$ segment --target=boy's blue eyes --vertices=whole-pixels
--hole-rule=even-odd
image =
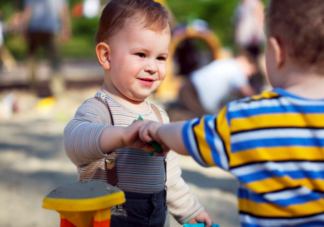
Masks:
[[[135,55],[141,58],[145,58],[147,56],[143,53],[136,53]],[[157,60],[164,61],[166,60],[166,57],[158,57]]]

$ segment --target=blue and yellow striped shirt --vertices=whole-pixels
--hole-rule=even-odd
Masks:
[[[206,116],[186,122],[183,131],[183,138],[186,148],[195,160],[203,166],[217,166],[232,173],[240,182],[238,193],[240,219],[242,226],[247,227],[324,226],[324,100],[308,100],[293,95],[281,89],[277,89],[241,100],[232,102],[223,109],[218,116]]]

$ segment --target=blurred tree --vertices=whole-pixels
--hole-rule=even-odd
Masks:
[[[187,21],[189,15],[196,15],[196,17],[207,21],[212,29],[219,38],[223,45],[234,48],[233,40],[234,34],[234,24],[233,17],[235,8],[239,0],[166,0],[169,8],[178,22],[182,22]],[[63,57],[68,58],[95,58],[94,47],[94,36],[98,26],[99,16],[95,18],[89,19],[83,17],[77,18],[72,17],[72,31],[73,35],[71,41],[62,47]],[[1,0],[1,10],[3,11],[4,21],[5,21],[14,13],[22,9],[24,0]],[[16,57],[23,58],[24,54],[19,53],[24,49],[16,46],[21,46],[21,39],[15,38],[10,42],[8,36],[5,42],[9,42],[8,47],[14,49],[13,53]],[[71,10],[78,3],[82,3],[84,0],[68,0]],[[109,1],[107,0],[101,0],[101,3],[104,5]]]

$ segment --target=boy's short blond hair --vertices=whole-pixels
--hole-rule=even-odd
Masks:
[[[152,0],[111,0],[105,7],[102,13],[99,23],[98,29],[95,40],[97,44],[101,42],[106,42],[110,38],[119,32],[123,27],[125,23],[126,19],[132,18],[137,19],[144,19],[143,27],[154,31],[161,32],[169,25],[169,21],[168,14],[167,10],[159,3]]]
[[[286,48],[289,56],[297,63],[303,66],[309,66],[324,67],[324,0],[271,0],[270,4],[267,10],[266,21],[266,28],[268,37],[272,36],[278,39],[279,43],[283,43],[285,48]]]

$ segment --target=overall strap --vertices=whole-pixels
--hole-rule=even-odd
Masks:
[[[150,104],[158,119],[160,123],[163,123],[163,120],[161,114],[159,110],[154,104]],[[167,180],[167,163],[165,159],[164,160],[165,179],[165,183]]]
[[[163,123],[162,117],[160,112],[158,108],[153,104],[150,104],[152,108],[160,123]]]
[[[105,167],[107,178],[107,183],[113,186],[117,186],[117,181],[116,162],[116,152],[114,151],[112,151],[109,156],[105,158]],[[114,125],[114,122],[112,113],[109,107],[105,101],[99,97],[95,97],[98,101],[105,105],[107,109],[110,116],[110,121],[111,125]]]

